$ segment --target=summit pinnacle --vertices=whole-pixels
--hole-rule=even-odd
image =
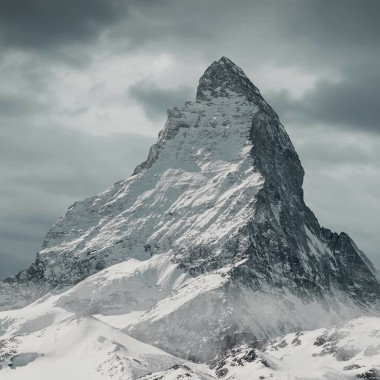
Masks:
[[[269,113],[275,114],[272,108],[265,102],[258,89],[245,74],[242,69],[226,57],[223,57],[217,61],[214,61],[206,70],[202,77],[200,78],[196,94],[196,100],[201,101],[211,100],[215,98],[225,97],[228,98],[234,95],[239,95],[251,102],[258,105]]]
[[[217,97],[224,96],[228,97],[232,93],[236,93],[244,95],[250,100],[260,95],[259,91],[239,67],[226,57],[223,57],[218,61],[213,62],[206,70],[202,77],[200,78],[196,97],[197,100],[208,100]]]

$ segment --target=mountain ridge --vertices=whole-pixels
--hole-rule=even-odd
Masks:
[[[200,80],[195,101],[168,111],[168,120],[145,161],[136,168],[133,176],[98,195],[73,204],[68,211],[49,231],[35,262],[29,269],[6,281],[3,286],[20,289],[27,303],[54,289],[58,292],[71,288],[58,302],[59,307],[77,313],[86,310],[125,315],[124,329],[134,337],[185,358],[207,361],[243,340],[262,339],[288,332],[330,325],[344,319],[364,314],[377,315],[380,309],[379,273],[346,233],[336,234],[320,226],[317,219],[304,202],[302,186],[304,171],[293,145],[277,115],[242,71],[227,58],[223,57],[208,68]],[[7,298],[2,300],[4,308],[9,308],[14,300]]]

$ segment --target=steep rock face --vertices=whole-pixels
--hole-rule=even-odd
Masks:
[[[264,338],[291,331],[326,325],[354,315],[378,312],[380,298],[379,275],[371,263],[346,234],[337,235],[319,226],[317,219],[304,203],[302,187],[304,172],[296,152],[277,115],[242,71],[228,59],[223,57],[208,68],[199,83],[196,101],[168,111],[168,120],[156,143],[150,150],[147,161],[137,167],[133,176],[99,195],[74,204],[47,234],[43,247],[32,267],[7,281],[9,286],[21,286],[39,295],[48,289],[77,285],[57,302],[62,307],[75,313],[96,311],[103,315],[124,315],[123,328],[134,336],[181,356],[205,361],[245,339]],[[120,274],[104,283],[104,269],[113,266]]]

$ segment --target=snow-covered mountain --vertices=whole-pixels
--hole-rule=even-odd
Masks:
[[[110,326],[102,315],[76,314],[67,311],[57,305],[58,295],[47,297],[22,309],[9,312],[0,312],[1,327],[0,354],[0,379],[13,380],[51,380],[52,376],[55,380],[82,380],[86,379],[97,380],[117,379],[166,380],[192,379],[203,380],[248,380],[272,379],[277,380],[348,380],[361,379],[376,380],[380,379],[380,317],[363,317],[326,329],[291,333],[268,341],[248,341],[224,352],[222,356],[208,365],[195,363],[172,355],[134,339],[119,329]],[[112,316],[109,321],[122,325],[124,318]]]
[[[0,284],[0,303],[2,310],[16,309],[41,298],[33,304],[19,310],[5,311],[0,314],[0,332],[6,337],[0,347],[11,347],[10,340],[24,342],[25,334],[49,340],[59,330],[69,329],[67,335],[90,331],[88,344],[94,348],[99,341],[92,332],[103,326],[115,341],[134,338],[177,356],[176,368],[153,366],[150,372],[161,371],[167,380],[187,371],[182,361],[211,361],[243,343],[255,342],[292,332],[329,326],[346,319],[362,315],[380,315],[380,274],[346,233],[337,234],[321,227],[311,210],[304,203],[302,185],[304,172],[296,152],[277,115],[242,71],[225,56],[209,67],[199,81],[196,100],[168,111],[168,120],[155,145],[151,147],[147,160],[137,167],[133,175],[100,194],[72,205],[67,212],[49,231],[33,266]],[[208,372],[194,367],[192,378],[207,378]],[[51,355],[42,350],[44,357],[38,355],[33,363],[41,362]],[[99,348],[102,356],[111,348]],[[131,354],[131,359],[147,363]]]

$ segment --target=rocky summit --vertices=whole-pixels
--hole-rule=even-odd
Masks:
[[[320,226],[312,211],[305,205],[302,187],[304,172],[297,154],[278,116],[241,69],[226,57],[210,65],[200,79],[195,100],[168,111],[168,119],[155,144],[150,149],[147,160],[138,166],[131,177],[118,183],[99,195],[74,203],[49,231],[33,266],[0,284],[0,303],[3,310],[23,308],[0,313],[0,332],[19,342],[9,344],[16,353],[24,343],[16,334],[33,333],[65,322],[68,330],[96,329],[96,324],[107,325],[117,340],[138,339],[163,358],[164,363],[173,363],[172,355],[193,362],[208,362],[219,360],[237,347],[267,340],[283,334],[329,326],[356,316],[377,316],[380,311],[380,274],[347,234],[338,234]],[[189,370],[182,366],[170,369],[155,363],[154,370],[162,373],[187,372],[194,378],[214,378],[197,367]],[[135,364],[128,378],[147,373]]]

